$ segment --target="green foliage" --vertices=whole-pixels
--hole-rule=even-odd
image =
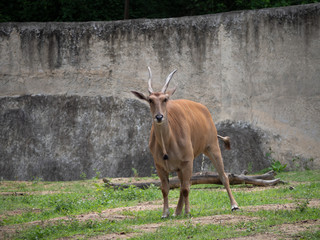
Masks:
[[[144,190],[136,187],[134,186],[130,186],[129,188],[119,189],[117,190],[112,188],[108,188],[104,190],[99,191],[102,196],[103,201],[105,204],[109,204],[114,205],[114,203],[121,202],[134,201],[138,200],[139,201],[149,201],[159,199],[161,199],[161,193],[157,187],[153,186],[151,186],[148,190]]]
[[[32,182],[33,184],[37,184],[42,181],[44,180],[40,177],[34,177]]]
[[[280,172],[284,171],[287,166],[287,164],[282,164],[279,160],[275,160],[272,156],[272,152],[273,153],[271,149],[269,150],[271,151],[266,154],[267,159],[271,162],[271,166],[266,170],[270,171],[272,170],[276,172]]]
[[[57,21],[100,21],[119,20],[124,18],[124,0],[36,0],[10,0],[10,1],[0,1],[0,22],[7,22],[11,21],[26,22],[34,21],[38,22]],[[238,10],[285,6],[319,2],[319,0],[255,0],[251,1],[241,0],[232,1],[218,0],[161,0],[163,1],[151,0],[147,1],[143,0],[131,0],[129,7],[129,18],[162,18],[186,16],[206,14]]]
[[[139,175],[137,169],[133,168],[132,167],[133,174],[135,178],[139,177]]]
[[[314,160],[313,158],[307,159],[301,159],[301,158],[297,156],[298,157],[293,158],[292,161],[293,165],[293,169],[298,170],[309,170],[313,168],[311,167],[313,164]]]
[[[202,225],[200,224],[194,224],[190,221],[186,221],[185,223],[181,224],[173,225],[169,225],[164,227],[160,227],[155,233],[146,234],[132,239],[222,239],[243,236],[247,235],[240,231],[234,231],[233,226],[228,226],[209,224]]]
[[[70,199],[58,198],[51,202],[51,204],[54,208],[54,211],[60,213],[66,213],[64,214],[72,213],[75,208],[77,208],[77,201],[74,200],[76,199]]]
[[[253,165],[253,163],[251,162],[249,162],[247,168],[248,173],[252,173]]]
[[[308,206],[309,202],[309,200],[307,199],[305,200],[303,200],[297,201],[297,205],[296,209],[300,211],[301,212],[307,211],[306,210]]]
[[[294,239],[312,239],[316,240],[320,239],[320,230],[314,229],[316,230],[310,230],[302,232],[298,232],[300,233],[294,235],[293,238]]]
[[[22,231],[19,235],[18,239],[55,239],[63,237],[71,236],[74,234],[87,234],[89,235],[95,232],[104,232],[105,234],[115,232],[126,232],[131,230],[123,224],[119,224],[118,222],[108,220],[108,219],[100,221],[90,220],[82,222],[74,219],[70,221],[60,221],[54,224],[50,224],[46,226],[37,225],[32,227],[26,231]]]
[[[281,164],[281,162],[279,160],[275,161],[277,160],[273,160],[271,164],[271,165],[272,166],[267,169],[272,170],[276,172],[280,172],[284,171],[287,166],[287,164]]]
[[[233,238],[243,236],[251,236],[262,233],[273,231],[272,226],[279,225],[286,223],[294,223],[308,219],[315,220],[319,218],[319,209],[309,208],[302,212],[299,210],[263,210],[256,212],[250,212],[249,214],[238,212],[234,213],[234,215],[249,215],[255,218],[250,221],[242,221],[232,224],[192,224],[192,222],[188,220],[181,224],[172,224],[171,222],[161,227],[154,233],[148,233],[132,239],[205,239],[220,239]],[[316,236],[316,232],[311,235]],[[310,231],[305,235],[310,234]]]
[[[239,236],[251,236],[261,233],[276,231],[274,226],[291,223],[297,224],[306,221],[314,221],[320,218],[319,207],[311,203],[320,198],[320,177],[319,170],[315,171],[289,172],[283,172],[278,175],[285,181],[296,181],[293,189],[286,185],[281,185],[274,188],[258,188],[258,191],[248,191],[243,187],[236,187],[232,186],[234,195],[240,206],[240,210],[231,214],[229,201],[226,191],[220,188],[192,188],[190,194],[191,214],[193,218],[209,216],[219,219],[221,215],[246,216],[249,220],[226,224],[215,221],[204,224],[197,224],[188,216],[170,217],[164,220],[160,218],[162,210],[161,208],[148,210],[132,211],[128,208],[124,211],[119,211],[115,214],[121,214],[125,217],[116,221],[108,220],[103,218],[78,220],[77,215],[93,212],[101,212],[109,208],[137,205],[138,202],[145,203],[156,200],[161,205],[162,194],[159,188],[153,186],[149,189],[143,190],[135,187],[114,189],[105,187],[101,181],[92,180],[69,182],[48,182],[40,181],[35,184],[31,182],[16,182],[2,181],[0,185],[0,191],[6,192],[10,190],[14,193],[22,189],[29,194],[19,195],[0,195],[0,214],[5,217],[0,220],[0,225],[4,226],[14,224],[21,224],[24,229],[17,229],[12,239],[53,239],[74,237],[87,239],[99,234],[118,233],[134,233],[137,225],[161,223],[161,227],[154,233],[148,233],[136,236],[137,239],[204,239],[231,238]],[[317,239],[319,231],[309,227],[307,231],[298,235],[308,239]],[[176,204],[180,193],[177,189],[169,192],[170,205]],[[264,207],[259,210],[260,204],[265,206],[269,204],[276,204],[280,206],[284,204],[292,204],[292,208],[273,208],[269,210]],[[43,220],[42,224],[33,225],[23,223]],[[42,195],[35,192],[47,191],[49,188],[53,193]],[[10,211],[17,211],[13,216]],[[66,220],[59,220],[63,215]],[[170,209],[172,214],[174,209]]]
[[[96,173],[95,177],[92,178],[95,180],[99,180],[101,177],[101,172],[96,169],[94,169]]]
[[[81,172],[80,177],[82,180],[86,180],[87,178],[87,176],[85,172]]]
[[[90,21],[109,20],[122,19],[123,15],[124,2],[117,0],[36,0],[38,1],[30,0],[12,0],[0,3],[0,22],[11,21],[25,22],[34,21],[44,21],[42,22],[51,21]]]
[[[305,171],[292,171],[288,172],[278,173],[277,176],[278,177],[283,180],[286,181],[305,182],[305,181],[314,182],[320,181],[320,170],[307,170]]]

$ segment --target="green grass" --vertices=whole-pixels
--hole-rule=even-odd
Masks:
[[[149,233],[142,236],[136,237],[131,239],[192,239],[213,239],[226,238],[237,237],[247,235],[239,231],[234,230],[234,226],[227,226],[210,224],[204,225],[198,224],[194,225],[190,222],[187,221],[185,224],[169,225],[159,228],[155,233]]]
[[[155,233],[149,233],[132,239],[188,239],[192,237],[192,239],[212,239],[229,238],[249,235],[271,231],[273,226],[288,223],[295,223],[298,221],[313,219],[319,219],[319,209],[311,208],[302,213],[297,210],[289,211],[285,210],[273,211],[259,211],[256,213],[249,214],[253,217],[260,217],[262,220],[258,220],[225,225],[221,224],[208,224],[204,225],[198,224],[192,224],[191,220],[181,224],[168,224],[164,227],[160,227]],[[238,211],[237,215],[244,214]],[[318,234],[315,231],[313,235]]]
[[[71,220],[69,221],[59,221],[52,224],[52,223],[45,226],[37,225],[33,226],[17,236],[17,239],[55,239],[67,236],[78,235],[82,234],[88,236],[93,236],[98,234],[96,233],[105,233],[103,234],[122,232],[129,232],[134,231],[124,224],[125,223],[120,224],[117,222],[108,220],[96,221],[90,220],[83,222],[76,220]]]
[[[306,170],[304,171],[298,171],[286,172],[278,173],[276,177],[288,182],[311,182],[320,181],[320,170]]]
[[[26,182],[20,182],[0,181],[0,192],[6,192],[0,196],[0,228],[16,224],[20,224],[16,232],[6,238],[11,239],[54,239],[76,235],[83,238],[101,234],[139,232],[134,226],[148,224],[163,223],[156,232],[137,235],[134,239],[189,239],[207,239],[230,238],[238,236],[245,236],[272,231],[274,227],[286,223],[295,223],[301,221],[320,219],[320,209],[308,206],[312,199],[320,199],[320,170],[308,171],[299,172],[283,172],[277,176],[289,183],[272,188],[254,187],[259,191],[247,191],[247,187],[243,185],[237,186],[232,186],[234,195],[242,210],[231,213],[229,200],[225,190],[221,190],[221,186],[211,185],[192,187],[190,194],[191,214],[192,218],[207,216],[231,214],[237,216],[243,215],[253,219],[249,221],[230,224],[193,224],[191,219],[187,216],[171,217],[167,219],[160,219],[162,209],[138,211],[123,211],[122,215],[127,216],[127,219],[115,221],[103,219],[80,221],[75,218],[76,215],[102,211],[111,208],[138,205],[136,204],[162,199],[161,191],[155,187],[145,190],[138,189],[134,187],[118,190],[103,187],[102,181],[92,180],[69,182],[46,182],[42,181]],[[247,207],[271,204],[285,204],[290,203],[294,205],[293,209],[249,211],[243,210]],[[303,232],[299,233],[302,239],[317,239],[319,235],[319,226]],[[171,204],[176,204],[179,193],[179,189],[170,191],[169,198]],[[67,220],[57,220],[49,222],[46,220],[68,216]],[[16,193],[25,193],[22,195],[8,195],[7,192]],[[39,224],[23,224],[39,220]],[[174,209],[170,209],[172,214]]]
[[[295,239],[311,239],[316,240],[320,239],[320,231],[319,229],[317,230],[312,230],[300,232],[299,234],[296,234],[292,237]]]
[[[37,220],[46,220],[55,217],[80,214],[97,211],[102,211],[103,209],[127,206],[136,204],[138,202],[149,201],[161,199],[161,192],[155,187],[147,190],[143,190],[132,187],[122,190],[115,190],[110,188],[106,189],[101,187],[100,185],[96,185],[96,188],[88,189],[84,189],[83,193],[79,192],[79,188],[75,188],[75,192],[70,193],[68,188],[66,193],[61,193],[41,195],[34,194],[18,196],[0,196],[0,213],[5,215],[5,212],[18,209],[23,210],[21,214],[6,217],[1,224],[5,225],[21,223]],[[35,208],[41,211],[34,211]]]

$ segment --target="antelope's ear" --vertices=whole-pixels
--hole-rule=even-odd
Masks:
[[[148,98],[143,94],[135,91],[131,91],[136,97],[142,100],[148,101]]]
[[[166,94],[168,94],[170,98],[175,92],[176,90],[176,86],[175,88],[170,90],[166,91]]]

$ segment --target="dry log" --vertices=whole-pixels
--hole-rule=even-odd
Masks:
[[[258,186],[271,186],[275,185],[279,183],[283,183],[279,178],[275,179],[274,177],[276,174],[273,170],[262,175],[252,175],[248,176],[243,174],[238,175],[236,174],[228,173],[229,181],[231,185],[242,184],[250,184]],[[192,176],[190,181],[191,185],[202,184],[218,184],[222,185],[222,184],[217,173],[209,172],[202,172],[200,173],[196,173]],[[113,183],[106,179],[103,179],[107,187],[127,188],[132,185],[143,189],[149,188],[151,184],[152,185],[159,187],[161,184],[159,180],[155,181],[144,182],[140,182],[125,184]],[[174,177],[169,179],[170,189],[179,188],[181,183],[177,177]]]

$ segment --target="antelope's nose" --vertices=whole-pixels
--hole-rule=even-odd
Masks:
[[[163,116],[162,114],[157,114],[155,117],[158,123],[162,122]]]

